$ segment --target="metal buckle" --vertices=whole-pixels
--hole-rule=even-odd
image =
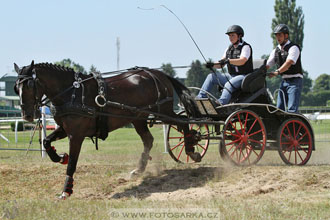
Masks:
[[[103,107],[106,106],[106,100],[104,96],[102,95],[97,95],[95,98],[95,102],[99,107]],[[101,101],[105,103],[101,104],[99,102],[99,98],[100,98],[103,100]]]

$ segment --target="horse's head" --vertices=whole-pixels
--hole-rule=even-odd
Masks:
[[[36,74],[34,68],[34,61],[32,61],[30,66],[27,66],[20,68],[14,63],[15,71],[19,74],[14,87],[15,92],[19,95],[20,99],[20,104],[22,112],[23,118],[24,119],[30,122],[32,122],[34,118],[40,118],[40,110],[39,110],[42,94],[40,90],[37,86],[37,81]]]

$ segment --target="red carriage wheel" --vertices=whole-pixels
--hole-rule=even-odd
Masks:
[[[224,126],[223,131],[223,137],[219,145],[219,152],[221,157],[237,165],[249,165],[256,164],[260,160],[264,153],[266,145],[266,132],[265,127],[261,119],[253,112],[249,110],[240,110],[231,114],[227,119]]]
[[[283,122],[280,127],[278,131],[277,138],[278,147],[279,147],[278,151],[281,158],[286,164],[291,165],[303,165],[307,163],[311,156],[314,147],[314,143],[312,137],[312,133],[309,127],[301,120],[297,118],[292,118],[294,119],[289,119]]]
[[[182,130],[181,132],[176,125],[169,125],[169,127],[167,131],[167,148],[168,152],[173,159],[177,162],[182,163],[194,163],[194,162],[185,152],[184,134]],[[209,137],[210,137],[208,125],[204,125],[190,124],[189,129],[194,136],[195,144],[194,146],[195,152],[199,152],[202,158],[203,158],[207,151],[209,144]]]

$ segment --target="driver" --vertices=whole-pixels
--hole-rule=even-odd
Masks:
[[[210,62],[206,63],[206,67],[211,69],[213,68],[221,68],[226,65],[229,73],[221,73],[217,72],[208,74],[202,86],[201,90],[197,96],[197,98],[206,98],[207,96],[205,91],[210,92],[214,85],[219,85],[223,88],[221,96],[216,102],[221,105],[228,104],[232,96],[232,93],[241,87],[241,83],[245,75],[253,71],[252,46],[246,42],[242,39],[244,36],[244,31],[242,27],[238,25],[233,25],[228,28],[226,33],[228,36],[231,43],[224,53],[221,59],[218,63],[214,63]]]
[[[280,92],[277,99],[277,107],[285,111],[285,107],[287,104],[287,111],[292,113],[298,112],[299,103],[303,84],[303,72],[301,62],[301,50],[299,46],[289,40],[289,29],[287,25],[283,24],[279,24],[275,27],[273,32],[279,45],[272,51],[268,59],[267,64],[267,69],[275,65],[275,63],[277,68],[274,72],[270,73],[269,77],[275,77],[282,76],[282,81],[280,85]]]

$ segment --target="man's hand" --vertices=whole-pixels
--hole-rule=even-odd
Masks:
[[[270,78],[280,75],[280,73],[277,69],[275,72],[270,72],[268,76]]]
[[[220,60],[219,61],[219,65],[220,63],[221,67],[227,64],[229,64],[229,59],[225,58]]]
[[[208,62],[205,64],[206,68],[211,69],[213,68],[214,64],[213,62]]]

